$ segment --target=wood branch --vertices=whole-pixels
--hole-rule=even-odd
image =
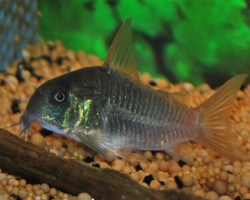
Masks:
[[[3,129],[0,129],[0,168],[8,173],[19,176],[26,179],[28,181],[35,183],[46,183],[51,186],[73,195],[76,195],[82,192],[86,192],[96,199],[112,199],[141,200],[151,199],[160,200],[167,199],[171,200],[180,199],[199,199],[199,198],[177,190],[169,190],[162,192],[146,188],[132,180],[126,175],[110,169],[102,169],[83,164],[77,163],[70,160],[61,159],[54,154],[47,151],[37,146],[23,140]]]

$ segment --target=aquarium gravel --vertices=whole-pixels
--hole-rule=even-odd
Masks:
[[[38,124],[34,123],[31,128],[31,135],[28,141],[40,146],[62,158],[74,160],[78,162],[84,162],[94,167],[103,168],[110,168],[126,174],[139,183],[147,187],[159,190],[171,189],[180,189],[194,194],[203,197],[208,200],[237,200],[250,199],[250,162],[231,161],[223,158],[204,148],[198,144],[192,142],[186,143],[186,149],[192,156],[196,158],[193,164],[189,165],[182,161],[176,160],[172,158],[164,152],[139,151],[134,153],[130,156],[129,160],[117,159],[113,161],[106,160],[103,156],[96,154],[85,146],[78,144],[72,140],[51,132],[44,129]],[[5,73],[0,74],[1,111],[0,118],[0,126],[5,128],[18,122],[21,115],[24,111],[29,99],[37,87],[48,80],[52,78],[82,67],[91,66],[97,66],[103,64],[95,55],[87,55],[81,51],[76,53],[70,50],[65,49],[58,40],[57,42],[42,43],[35,46],[30,46],[22,52],[23,60],[15,61],[14,65],[7,68]],[[64,193],[52,187],[45,183],[33,185],[29,183],[21,177],[17,177],[5,173],[0,170],[0,199],[32,199],[36,198],[45,199],[92,199],[89,194],[84,193],[74,196]],[[232,110],[231,117],[232,127],[235,133],[241,137],[244,148],[250,153],[250,85],[247,85],[239,91]],[[190,98],[189,106],[195,107],[211,96],[215,91],[205,83],[196,88],[190,83],[172,84],[163,79],[154,79],[148,74],[141,74],[140,78],[144,85],[149,85],[154,88],[170,92],[174,92],[183,91],[189,94]],[[15,126],[7,129],[17,135],[19,127]],[[24,134],[20,137],[24,138]]]

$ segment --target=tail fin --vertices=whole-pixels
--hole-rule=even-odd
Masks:
[[[250,161],[250,158],[248,154],[242,150],[242,146],[239,141],[238,136],[231,131],[230,126],[230,115],[232,107],[238,91],[240,87],[248,75],[242,74],[236,76],[225,83],[218,90],[212,97],[196,108],[199,113],[199,117],[197,126],[200,128],[199,137],[195,141],[227,158],[234,160]]]

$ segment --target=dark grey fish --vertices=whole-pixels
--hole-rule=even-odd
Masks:
[[[82,142],[94,150],[109,158],[116,156],[126,157],[126,150],[164,150],[176,158],[191,162],[190,156],[182,147],[182,143],[188,141],[195,141],[229,159],[244,160],[250,160],[246,153],[242,151],[236,135],[231,132],[229,118],[233,102],[240,87],[247,75],[238,75],[227,82],[208,100],[196,108],[190,108],[179,102],[176,94],[172,94],[156,90],[140,84],[133,50],[130,24],[132,19],[127,19],[118,32],[112,44],[104,65],[77,70],[48,81],[39,87],[32,96],[23,115],[20,120],[21,125],[19,135],[24,131],[27,139],[31,123],[36,121],[46,128],[50,130],[74,139],[78,142]]]

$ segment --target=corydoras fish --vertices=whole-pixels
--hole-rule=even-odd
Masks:
[[[233,102],[239,89],[247,75],[240,75],[236,76],[222,85],[212,97],[197,107],[192,109],[178,101],[177,95],[156,90],[140,84],[132,45],[131,26],[130,28],[131,19],[127,19],[121,27],[115,37],[103,66],[88,67],[77,70],[48,81],[40,86],[35,92],[31,98],[24,113],[20,119],[20,127],[19,136],[23,131],[28,136],[30,128],[32,122],[36,121],[45,128],[85,144],[97,152],[111,159],[115,156],[126,157],[126,150],[164,150],[175,158],[190,161],[189,156],[182,147],[182,143],[188,141],[195,141],[225,157],[235,160],[250,160],[246,153],[241,150],[237,135],[231,132],[229,118]]]

